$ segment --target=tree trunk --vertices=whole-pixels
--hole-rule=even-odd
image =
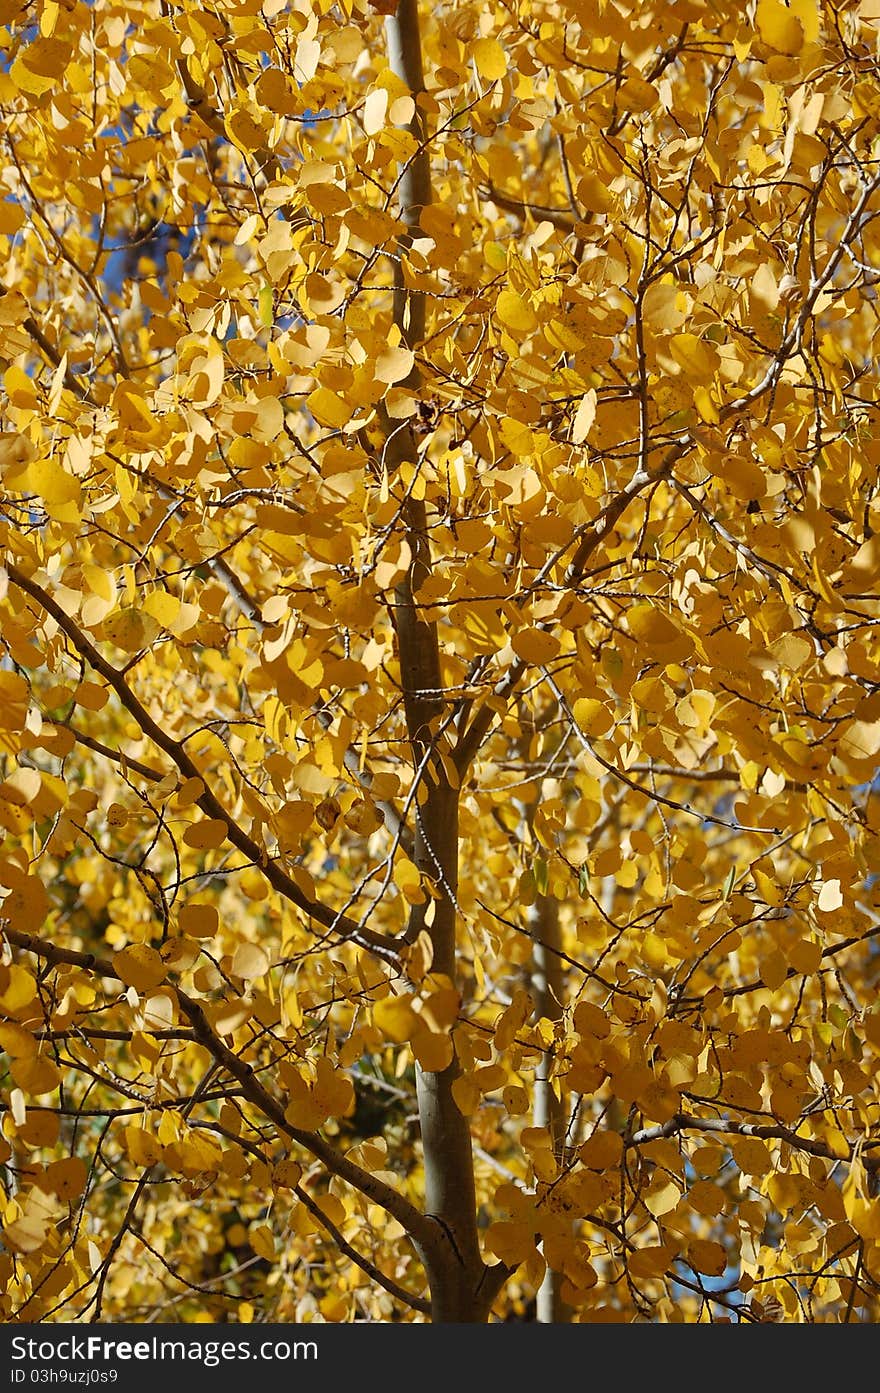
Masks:
[[[456,982],[456,930],[458,867],[458,794],[437,751],[447,740],[443,727],[445,712],[437,623],[426,621],[418,604],[418,591],[432,571],[425,504],[410,497],[403,511],[411,557],[408,576],[396,589],[392,615],[397,637],[406,720],[418,789],[412,805],[415,817],[414,858],[420,873],[434,885],[433,916],[428,923],[427,903],[413,907],[406,935],[411,943],[425,929],[433,946],[432,970]],[[433,1322],[484,1321],[491,1303],[487,1282],[489,1271],[480,1257],[470,1125],[455,1103],[451,1088],[459,1072],[457,1061],[441,1072],[416,1069],[418,1111],[424,1157],[426,1214],[438,1225],[438,1243],[431,1252],[423,1252],[430,1286]],[[409,128],[421,147],[402,173],[399,186],[400,214],[407,231],[398,239],[395,267],[394,319],[404,343],[416,351],[424,336],[425,300],[407,289],[402,262],[417,227],[422,209],[431,203],[432,187],[424,118],[417,99],[424,89],[417,0],[400,0],[396,13],[385,18],[389,67],[406,83],[417,104]],[[390,474],[406,461],[415,466],[419,453],[410,427],[386,421],[385,462]],[[415,394],[421,379],[415,366],[406,383]]]
[[[562,1018],[564,1002],[564,976],[559,951],[561,944],[558,903],[548,896],[539,895],[527,911],[527,921],[534,940],[529,988],[534,1001],[536,1020],[542,1017],[555,1022]],[[534,1126],[548,1129],[556,1156],[561,1159],[566,1145],[569,1118],[565,1092],[556,1093],[550,1080],[553,1059],[552,1052],[548,1051],[542,1055],[536,1070],[533,1115]],[[548,1267],[537,1295],[537,1321],[543,1323],[568,1323],[572,1317],[572,1310],[561,1298],[562,1275]]]
[[[479,1249],[476,1221],[476,1202],[470,1124],[453,1099],[452,1086],[460,1071],[456,1059],[442,1072],[430,1072],[416,1066],[417,1095],[425,1177],[425,1212],[436,1222],[447,1243],[447,1259],[433,1272],[429,1266],[433,1321],[483,1320],[487,1311],[481,1309],[476,1295],[486,1273]],[[429,931],[434,951],[432,970],[456,981],[455,947],[458,841],[458,794],[443,779],[431,788],[419,815],[416,837],[416,864],[441,890]],[[417,931],[424,914],[419,906],[412,918]],[[436,862],[442,869],[442,881]]]

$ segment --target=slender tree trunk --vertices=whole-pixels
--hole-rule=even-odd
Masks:
[[[564,1006],[564,977],[560,955],[561,939],[558,902],[550,897],[539,894],[534,904],[528,907],[527,922],[534,940],[529,987],[533,999],[536,1019],[544,1018],[556,1022],[562,1018]],[[553,1057],[549,1050],[542,1055],[536,1070],[533,1115],[534,1126],[548,1128],[556,1157],[561,1158],[566,1145],[569,1117],[565,1091],[556,1092],[550,1079]],[[565,1323],[571,1320],[572,1310],[561,1298],[562,1275],[548,1267],[537,1295],[537,1320],[542,1323]]]
[[[534,1018],[558,1022],[564,1016],[565,982],[561,956],[561,934],[558,902],[552,897],[538,893],[533,903],[526,908],[526,920],[534,944],[526,984],[534,1003]],[[536,1068],[533,1109],[533,1126],[548,1129],[555,1157],[561,1162],[566,1144],[569,1118],[565,1093],[561,1089],[558,1094],[551,1081],[554,1054],[547,1050],[541,1057]],[[571,1309],[561,1298],[562,1275],[548,1266],[536,1299],[536,1315],[539,1323],[565,1323],[571,1319]],[[523,840],[534,842],[533,819],[541,798],[541,791],[532,803],[520,803]]]
[[[422,209],[430,205],[432,198],[432,186],[430,160],[426,143],[426,130],[423,112],[417,101],[424,90],[424,83],[418,5],[418,0],[399,0],[397,11],[385,19],[387,53],[390,68],[408,87],[415,103],[414,113],[409,123],[410,132],[419,145],[419,151],[407,164],[401,176],[398,191],[401,218],[407,230],[406,236],[398,242],[397,253],[401,257],[418,226]],[[412,348],[423,340],[426,314],[424,295],[408,293],[399,260],[396,265],[394,316],[406,343]]]
[[[418,869],[434,885],[433,917],[426,916],[427,905],[414,906],[406,936],[412,941],[425,929],[433,946],[433,970],[456,982],[456,925],[458,873],[458,788],[451,783],[437,749],[445,743],[443,687],[437,624],[424,618],[417,594],[432,570],[426,504],[410,497],[404,511],[411,560],[408,575],[396,589],[393,617],[397,638],[406,718],[416,780],[414,858]],[[424,1160],[426,1213],[437,1224],[438,1240],[432,1251],[423,1253],[429,1279],[433,1322],[484,1322],[491,1302],[488,1286],[498,1289],[480,1255],[470,1125],[455,1103],[451,1088],[459,1072],[456,1060],[444,1071],[432,1072],[416,1067],[417,1096]],[[432,185],[423,114],[417,103],[409,128],[421,148],[409,162],[399,183],[400,214],[407,231],[398,241],[395,269],[394,318],[404,343],[415,351],[425,335],[425,298],[408,290],[402,264],[423,210],[432,200]],[[424,88],[417,0],[400,0],[396,13],[386,18],[386,41],[390,68],[406,83],[416,103]],[[412,430],[386,420],[385,462],[390,474],[405,462],[415,465],[418,453]],[[416,366],[406,383],[415,393],[421,380]]]

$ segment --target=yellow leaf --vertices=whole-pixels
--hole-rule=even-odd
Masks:
[[[275,1262],[275,1241],[271,1227],[267,1224],[261,1224],[250,1230],[249,1237],[250,1245],[257,1256],[270,1263]]]
[[[514,456],[521,458],[532,454],[535,447],[535,437],[531,428],[519,421],[509,417],[505,417],[501,420],[500,427],[501,435],[504,443]],[[505,501],[514,502],[518,489],[508,490]]]
[[[13,290],[0,291],[0,326],[10,327],[22,324],[29,315],[29,306],[23,295]],[[19,437],[4,433],[2,437],[3,443],[11,443]],[[26,439],[21,438],[25,453],[28,453],[29,443]]]
[[[784,668],[795,671],[805,666],[808,661],[815,656],[815,646],[804,635],[797,633],[789,633],[774,641],[769,647],[769,654]]]
[[[832,1154],[839,1159],[849,1159],[852,1153],[852,1149],[845,1135],[837,1128],[831,1127],[826,1131],[824,1139]]]
[[[231,141],[245,153],[249,153],[260,148],[264,140],[264,133],[261,126],[248,111],[240,108],[232,111],[225,118],[226,131]]]
[[[720,422],[719,412],[710,392],[705,387],[699,386],[694,393],[694,405],[701,419],[708,424],[714,425]]]
[[[482,1095],[479,1085],[472,1074],[462,1074],[452,1083],[452,1094],[457,1107],[464,1116],[471,1116],[479,1109]]]
[[[299,1163],[291,1160],[285,1160],[280,1162],[275,1166],[272,1174],[273,1182],[278,1188],[294,1189],[302,1179],[303,1169]]]
[[[687,728],[696,730],[702,736],[708,731],[715,708],[715,697],[711,692],[695,689],[680,700],[676,708],[676,714],[681,724]]]
[[[393,876],[394,882],[401,891],[405,899],[411,904],[419,904],[424,902],[425,894],[421,887],[421,877],[416,867],[409,860],[400,860],[395,864]]]
[[[313,1131],[320,1127],[326,1119],[327,1114],[315,1101],[311,1091],[304,1083],[301,1089],[297,1090],[285,1110],[285,1118],[292,1127],[307,1131]]]
[[[502,1090],[502,1099],[507,1112],[512,1116],[520,1116],[525,1114],[529,1107],[529,1095],[524,1088],[510,1084]]]
[[[145,443],[154,441],[161,436],[159,422],[150,409],[142,392],[133,383],[125,381],[119,384],[113,393],[113,405],[118,412],[120,421],[136,441]],[[219,392],[223,376],[223,363],[222,350],[219,344],[215,344],[212,349],[212,357],[219,370],[219,377],[214,395]]]
[[[753,864],[752,871],[757,891],[765,903],[775,908],[781,907],[785,901],[785,893],[772,874],[768,874],[757,866]]]
[[[697,1272],[711,1276],[722,1276],[727,1266],[727,1255],[722,1245],[714,1241],[697,1239],[691,1242],[688,1249],[688,1259]]]
[[[233,955],[231,967],[232,974],[245,980],[252,980],[265,976],[270,966],[269,956],[261,946],[252,942],[242,941],[238,946]]]
[[[760,962],[760,974],[762,982],[772,991],[776,991],[787,978],[788,964],[782,952],[778,950],[774,950],[766,955]]]
[[[374,1004],[372,1012],[374,1022],[385,1037],[397,1043],[404,1043],[408,1041],[419,1024],[418,1018],[410,1005],[411,998],[394,996],[389,996]]]
[[[513,636],[512,645],[514,652],[526,663],[540,666],[550,663],[560,651],[560,642],[553,634],[536,628],[519,631]]]
[[[403,94],[391,102],[388,109],[388,118],[394,125],[408,125],[412,120],[415,113],[415,104],[413,98],[408,94]]]
[[[175,1019],[175,1004],[173,998],[164,991],[159,991],[148,997],[143,1004],[143,1015],[144,1029],[150,1032],[172,1029]],[[191,959],[184,960],[179,965],[172,953],[165,959],[169,969],[181,970],[191,965]]]
[[[30,1004],[36,995],[36,982],[32,974],[16,962],[7,967],[0,966],[0,1009],[12,1015]]]
[[[167,976],[167,967],[160,954],[147,944],[134,944],[113,955],[113,965],[121,981],[130,986],[140,993],[159,985]]]
[[[502,324],[513,332],[524,335],[531,333],[537,328],[538,319],[531,307],[514,290],[502,290],[496,302],[496,316]]]
[[[579,728],[585,733],[594,737],[598,738],[606,734],[613,727],[614,721],[613,713],[607,703],[593,698],[580,698],[573,704],[572,713]]]
[[[354,1087],[349,1077],[326,1056],[321,1056],[316,1062],[316,1080],[314,1088],[314,1097],[316,1105],[320,1107],[326,1116],[340,1117],[350,1115],[355,1105]]]
[[[126,1128],[124,1132],[124,1145],[129,1159],[134,1165],[146,1167],[157,1163],[162,1158],[163,1147],[160,1141],[146,1128],[132,1126]]]
[[[710,379],[716,370],[719,361],[717,351],[714,347],[692,333],[680,333],[672,336],[669,342],[669,350],[674,360],[692,379],[697,378]]]
[[[149,645],[158,632],[158,626],[148,613],[134,607],[126,607],[111,614],[104,622],[102,628],[103,636],[120,648],[129,653]]]
[[[13,772],[0,786],[0,799],[19,806],[25,805],[34,801],[40,793],[42,786],[42,780],[38,770],[23,766]]]
[[[497,40],[490,38],[480,38],[475,41],[471,48],[471,53],[479,74],[483,79],[490,82],[502,79],[507,71],[507,56],[503,47]]]
[[[317,39],[309,38],[301,34],[297,42],[294,75],[298,83],[305,83],[315,76],[321,54],[321,43]]]
[[[200,798],[205,790],[204,784],[201,778],[193,777],[184,780],[175,794],[175,802],[178,809],[183,809],[190,806]]]
[[[574,1028],[580,1035],[600,1039],[607,1038],[611,1032],[611,1026],[608,1016],[603,1009],[590,1002],[581,1002],[575,1007],[573,1019]]]
[[[0,908],[11,927],[28,932],[32,932],[40,928],[48,912],[48,897],[45,888],[38,876],[26,876],[8,870],[5,877],[10,884],[10,889]]]
[[[820,11],[819,0],[789,0],[790,9],[795,13],[803,28],[806,43],[815,43],[819,35],[820,21]]]
[[[437,1030],[447,1031],[456,1023],[461,1005],[461,995],[446,974],[432,973],[423,984],[423,996],[421,1002],[421,1018]]]
[[[678,287],[670,280],[654,281],[646,291],[642,301],[643,314],[646,324],[653,333],[662,331],[678,329],[686,317],[685,312],[681,305]]]
[[[677,1090],[667,1086],[658,1079],[653,1079],[638,1093],[638,1104],[645,1117],[654,1121],[663,1123],[674,1117],[680,1106],[680,1096]]]
[[[27,1118],[26,1100],[23,1091],[19,1086],[10,1091],[9,1098],[9,1106],[12,1117],[16,1127],[20,1128],[24,1126]]]
[[[409,979],[416,983],[421,983],[429,971],[433,960],[434,946],[429,934],[426,930],[422,929],[414,943],[406,948],[402,955]]]
[[[57,1201],[38,1190],[31,1190],[26,1199],[24,1211],[21,1216],[4,1225],[2,1232],[4,1243],[14,1251],[26,1254],[37,1251],[46,1241],[50,1229],[50,1225],[54,1226],[57,1213]]]
[[[838,739],[838,750],[843,757],[851,761],[861,762],[871,760],[880,752],[880,720],[872,721],[854,720],[846,725]]]
[[[379,381],[391,384],[406,379],[412,371],[416,357],[412,351],[404,347],[391,348],[380,354],[375,363],[375,377]]]
[[[760,1138],[740,1138],[732,1146],[733,1159],[743,1173],[754,1175],[765,1175],[772,1169],[773,1163],[771,1154],[766,1144]]]
[[[586,173],[578,182],[576,191],[578,200],[586,211],[592,213],[607,213],[614,207],[614,197],[607,185],[607,181],[603,180],[593,173]]]
[[[535,1225],[522,1220],[500,1220],[491,1224],[486,1235],[487,1247],[503,1262],[513,1269],[536,1252]]]
[[[365,132],[369,136],[374,136],[384,127],[388,110],[389,96],[387,89],[380,87],[372,90],[368,95],[363,106],[361,116]]]
[[[599,1131],[580,1146],[578,1155],[583,1165],[597,1171],[603,1171],[617,1167],[620,1163],[623,1156],[623,1139],[616,1131]]]
[[[87,564],[82,567],[83,578],[89,589],[97,596],[109,603],[114,600],[116,593],[116,585],[112,575],[100,567],[91,564]]]
[[[31,94],[38,97],[52,90],[57,80],[57,75],[50,76],[42,75],[36,72],[23,60],[27,51],[16,58],[11,67],[11,76],[17,90],[22,92]]]
[[[143,609],[164,628],[170,629],[177,618],[181,604],[180,600],[175,596],[164,590],[155,590],[145,597]]]
[[[283,404],[277,397],[269,396],[261,399],[253,429],[255,437],[264,441],[271,441],[276,439],[284,428],[285,416]]]
[[[225,367],[222,349],[218,343],[212,340],[205,355],[195,357],[190,364],[190,376],[186,384],[185,392],[189,399],[198,406],[205,407],[212,405],[218,399],[224,383]],[[127,399],[149,420],[149,414],[138,395],[129,393]]]
[[[368,837],[383,824],[382,816],[374,805],[360,798],[352,806],[345,815],[344,822],[347,827],[361,837]]]
[[[843,907],[844,901],[841,889],[840,879],[831,879],[823,884],[818,897],[817,906],[822,912],[833,912]]]
[[[648,930],[643,937],[641,947],[642,954],[646,964],[657,972],[664,967],[668,960],[668,954],[666,944],[661,936]]]
[[[319,387],[307,397],[306,404],[314,417],[320,424],[337,429],[347,424],[352,414],[351,409],[346,401],[330,390],[324,387]]]
[[[36,1056],[13,1061],[10,1071],[15,1081],[26,1093],[37,1096],[50,1093],[56,1089],[61,1081],[61,1073],[54,1061],[44,1056]]]
[[[88,1170],[83,1160],[79,1157],[71,1156],[52,1163],[47,1168],[44,1176],[41,1180],[41,1187],[49,1190],[65,1202],[79,1197],[85,1189],[88,1177]]]
[[[591,388],[585,393],[576,411],[572,427],[571,437],[573,444],[582,444],[587,438],[595,420],[597,404],[597,392]]]
[[[533,1009],[533,1000],[524,989],[518,989],[514,994],[512,1002],[500,1014],[495,1024],[495,1043],[497,1051],[502,1052],[510,1047]]]
[[[219,923],[219,915],[215,906],[203,903],[191,902],[182,907],[178,916],[178,925],[181,933],[196,938],[205,938],[213,936],[217,931]]]
[[[628,1260],[628,1267],[634,1278],[656,1278],[662,1276],[670,1267],[676,1256],[676,1251],[674,1247],[667,1245],[652,1245],[637,1249],[630,1254]]]
[[[745,500],[758,499],[764,497],[767,491],[767,482],[764,471],[756,461],[734,453],[727,453],[722,455],[713,455],[708,457],[706,462],[710,472],[724,484],[738,498]]]
[[[676,1184],[671,1180],[660,1181],[658,1186],[650,1191],[644,1200],[645,1207],[654,1218],[659,1218],[675,1209],[681,1198],[681,1192]]]
[[[66,504],[78,504],[81,497],[81,487],[78,479],[66,471],[58,462],[51,458],[34,460],[22,474],[7,480],[10,488],[34,493],[40,496],[48,508]]]
[[[29,700],[29,690],[27,682],[18,674],[10,671],[0,670],[0,729],[11,731],[22,730],[26,718]]]
[[[299,850],[304,835],[313,823],[315,812],[314,806],[307,800],[288,800],[275,815],[274,826],[280,843],[286,851]]]
[[[627,611],[626,620],[629,631],[638,642],[657,652],[664,662],[679,662],[689,655],[692,645],[687,635],[683,634],[667,614],[652,603],[647,602],[635,605]]]
[[[444,1033],[427,1030],[423,1027],[415,1032],[412,1038],[412,1046],[413,1052],[421,1068],[428,1072],[439,1072],[445,1069],[453,1062],[453,1045],[450,1036]]]
[[[13,1058],[29,1057],[37,1053],[38,1043],[30,1032],[15,1022],[3,1021],[0,1024],[0,1049]],[[28,999],[33,999],[34,991]]]
[[[209,818],[189,826],[183,836],[183,842],[188,846],[197,850],[216,849],[223,845],[228,833],[228,825],[224,820]]]
[[[799,54],[804,45],[804,27],[789,7],[780,0],[758,0],[755,17],[757,30],[763,43],[776,52],[791,55]]]
[[[822,961],[822,949],[820,944],[812,940],[800,940],[792,945],[788,952],[790,965],[798,972],[807,975],[812,975],[818,971]]]

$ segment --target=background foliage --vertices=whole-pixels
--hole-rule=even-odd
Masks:
[[[549,1262],[558,1320],[874,1320],[880,1280],[876,766],[880,740],[876,352],[880,193],[877,1],[519,0],[422,6],[420,84],[409,1],[392,2],[0,0],[6,50],[0,71],[3,282],[1,818],[3,1121],[3,1315],[6,1320],[424,1319],[443,1213],[424,1215],[425,1085],[439,1079],[473,1138],[474,1218],[499,1318],[528,1319]]]

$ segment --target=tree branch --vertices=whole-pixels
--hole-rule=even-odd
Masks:
[[[576,542],[577,550],[566,571],[565,583],[568,587],[576,584],[595,549],[614,527],[632,500],[649,487],[669,474],[677,461],[692,447],[693,442],[689,436],[669,450],[658,467],[648,471],[640,469],[593,520],[579,526],[564,546],[551,556],[541,569],[529,589],[537,587]],[[517,688],[529,665],[517,659],[495,687],[492,699],[485,700],[459,738],[454,753],[454,760],[461,776],[469,766],[488,734],[496,715],[495,704],[507,702]]]
[[[339,1229],[322,1210],[306,1189],[300,1184],[296,1184],[292,1189],[299,1200],[318,1223],[325,1229],[341,1252],[372,1280],[382,1287],[398,1301],[423,1314],[430,1314],[430,1301],[411,1293],[385,1274],[380,1268],[355,1249],[344,1237]],[[222,1135],[262,1162],[268,1159],[258,1146],[244,1138],[237,1136],[219,1123],[204,1121],[198,1121],[193,1126]]]
[[[724,1118],[700,1118],[686,1113],[678,1113],[665,1123],[635,1132],[625,1143],[626,1149],[638,1148],[685,1131],[694,1131],[708,1133],[723,1133],[752,1138],[782,1140],[794,1149],[831,1161],[852,1160],[856,1149],[851,1149],[850,1157],[840,1157],[822,1142],[800,1136],[790,1128],[780,1123],[760,1123],[738,1122]],[[863,1157],[866,1168],[880,1169],[880,1157]]]
[[[405,1196],[340,1153],[319,1134],[294,1127],[286,1119],[283,1106],[258,1079],[253,1068],[226,1045],[211,1025],[201,1004],[172,982],[178,1005],[191,1024],[195,1041],[204,1046],[214,1060],[240,1085],[243,1096],[284,1135],[322,1162],[330,1173],[345,1181],[396,1218],[421,1249],[431,1252],[437,1249],[437,1237],[433,1225]],[[121,981],[112,961],[97,955],[59,947],[35,935],[4,927],[3,933],[8,942],[56,966],[62,963],[77,966],[105,977]]]
[[[340,939],[358,944],[396,966],[398,962],[397,951],[385,936],[361,927],[357,922],[308,897],[277,861],[269,859],[264,849],[250,837],[206,786],[203,772],[188,753],[183,743],[174,739],[153,718],[126,682],[124,675],[109,663],[71,618],[39,584],[25,576],[12,562],[6,562],[9,579],[36,602],[56,623],[78,652],[115,692],[122,705],[137,722],[144,735],[170,758],[184,777],[201,780],[205,791],[195,801],[205,816],[226,823],[228,839],[252,863],[259,868],[275,890]]]
[[[530,216],[537,222],[548,222],[558,230],[568,233],[574,232],[575,220],[570,212],[525,202],[503,193],[492,184],[488,184],[485,189],[485,196],[499,207],[515,214],[524,220],[526,216]]]

